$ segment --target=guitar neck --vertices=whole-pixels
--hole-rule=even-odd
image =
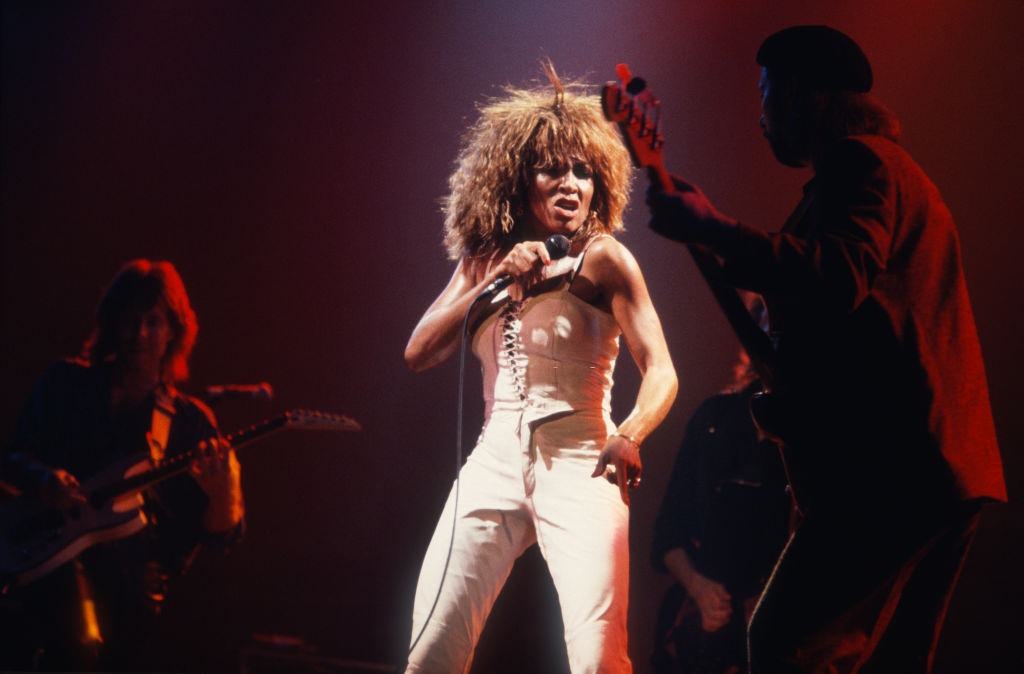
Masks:
[[[124,479],[113,485],[96,490],[90,497],[97,502],[103,502],[125,494],[142,490],[172,477],[188,471],[192,463],[201,454],[198,446],[189,450],[164,459],[153,468],[142,473]],[[282,415],[261,422],[223,437],[235,450],[239,449],[262,437],[286,427],[288,423],[288,416]]]
[[[661,190],[667,193],[676,193],[676,189],[675,184],[663,162],[659,160],[653,163],[647,167],[649,180],[653,183],[657,183]]]
[[[698,244],[691,243],[686,245],[693,259],[741,344],[749,356],[753,367],[766,388],[771,389],[775,383],[774,350],[770,339],[752,319],[748,310],[735,288],[723,282],[721,264],[710,250]],[[650,180],[667,193],[673,194],[679,192],[659,153],[656,161],[651,161],[647,167]]]
[[[770,339],[752,319],[746,306],[736,290],[721,281],[721,265],[715,257],[707,248],[691,243],[687,247],[696,265],[701,273],[738,339],[750,358],[752,366],[767,389],[773,388],[775,383],[774,349]]]

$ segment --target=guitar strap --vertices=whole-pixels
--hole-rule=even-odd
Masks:
[[[80,559],[76,558],[73,561],[79,603],[81,626],[79,637],[85,648],[95,650],[103,643],[104,639],[98,618],[90,580]],[[159,463],[165,455],[171,425],[175,411],[173,399],[166,387],[160,385],[155,391],[155,402],[152,414],[151,429],[145,434],[153,463]],[[145,523],[145,515],[140,515]],[[147,566],[147,577],[149,571]]]
[[[155,402],[152,414],[151,428],[146,437],[149,445],[150,455],[154,463],[159,463],[164,458],[171,425],[175,411],[173,398],[164,386],[160,386],[155,391]]]

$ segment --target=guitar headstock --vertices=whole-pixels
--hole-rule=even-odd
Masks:
[[[663,167],[662,148],[664,141],[660,131],[661,103],[651,92],[642,78],[634,77],[626,64],[617,64],[616,71],[619,81],[606,83],[602,89],[602,108],[607,119],[619,125],[623,138],[636,166],[656,169]]]
[[[345,415],[329,413],[316,410],[300,409],[292,409],[284,413],[286,428],[295,429],[353,432],[361,431],[362,427],[357,421]]]

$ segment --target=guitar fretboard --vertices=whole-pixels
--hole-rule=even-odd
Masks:
[[[295,426],[343,431],[351,431],[360,430],[359,424],[348,417],[317,412],[300,410],[295,412],[290,411],[276,417],[268,419],[231,433],[223,438],[236,450],[254,441],[278,430]],[[152,468],[141,473],[124,479],[106,487],[96,489],[90,496],[90,501],[96,506],[122,495],[142,490],[170,477],[186,472],[194,461],[202,453],[199,445],[189,450],[166,458],[159,462]]]

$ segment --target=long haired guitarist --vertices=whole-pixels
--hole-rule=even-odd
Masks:
[[[84,483],[114,466],[137,458],[159,460],[199,447],[200,451],[188,472],[114,504],[112,511],[139,512],[108,533],[98,527],[88,535],[104,539],[27,586],[12,589],[3,598],[4,641],[3,666],[19,669],[146,669],[146,646],[172,577],[183,571],[202,543],[227,544],[240,534],[244,513],[239,464],[231,447],[220,439],[212,412],[174,387],[188,376],[188,361],[199,327],[180,275],[169,262],[138,259],[123,265],[99,302],[94,329],[79,358],[58,362],[45,373],[30,397],[3,458],[3,478],[24,501],[33,502],[58,521],[70,521],[88,505]]]

